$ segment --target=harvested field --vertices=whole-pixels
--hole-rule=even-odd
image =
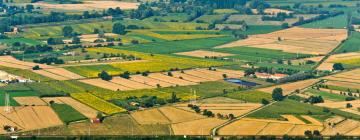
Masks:
[[[305,122],[304,122],[298,118],[292,115],[280,115],[283,117],[287,119],[287,121],[293,124],[305,124]]]
[[[282,88],[283,90],[283,94],[286,95],[287,95],[293,92],[297,89],[302,89],[310,86],[314,84],[320,80],[317,79],[308,79],[310,80],[306,80],[290,83],[280,85],[270,86],[272,87],[261,88],[257,90],[269,93],[272,93],[273,89],[278,88]]]
[[[48,68],[50,69],[46,69],[46,71],[62,76],[70,79],[80,79],[85,78],[79,75],[69,71],[63,68]]]
[[[82,40],[81,41],[89,42],[93,42],[98,39],[101,39],[98,34],[85,34],[78,37]],[[105,33],[104,36],[107,37],[115,37],[119,36],[119,35],[112,33]],[[105,41],[105,38],[104,39]]]
[[[170,83],[155,79],[139,75],[134,75],[132,76],[131,76],[130,80],[135,81],[139,83],[140,83],[156,87],[159,85],[161,87],[166,87],[175,86],[174,84]]]
[[[219,113],[220,114],[224,115],[235,114],[233,115],[238,116],[242,115],[262,106],[261,104],[249,103],[200,103],[195,105],[199,106],[202,110],[206,109],[213,112],[215,114]],[[195,112],[192,110],[187,106],[189,104],[175,104],[174,107],[185,110]]]
[[[41,121],[42,125],[44,125],[44,127],[49,126],[54,126],[61,125],[62,123],[62,121],[58,119],[58,117],[56,113],[52,110],[53,109],[47,106],[35,106],[37,107],[32,107],[34,112],[35,112]]]
[[[213,112],[215,114],[219,113],[223,115],[235,114],[233,115],[238,116],[239,116],[251,111],[262,106],[261,104],[253,103],[242,103],[242,101],[238,100],[237,101],[239,102],[235,103],[199,103],[199,101],[196,105],[200,107],[202,110],[206,109]],[[180,108],[185,110],[192,111],[188,106],[187,108],[187,104],[178,104],[173,106],[177,107],[175,108]]]
[[[41,7],[45,9],[56,10],[79,10],[81,11],[96,10],[104,9],[120,7],[122,9],[135,9],[137,8],[139,4],[137,3],[126,2],[112,1],[87,1],[81,4],[53,4],[42,2],[32,3],[35,5],[33,6]]]
[[[8,125],[16,127],[18,127],[18,129],[23,129],[22,127],[23,125],[16,124],[16,122],[14,122],[6,117],[2,115],[0,115],[0,125],[3,126]],[[8,133],[3,129],[1,129],[0,132],[0,134],[3,134]],[[19,119],[17,115],[16,114],[17,119]],[[13,116],[12,114],[11,119]],[[11,116],[9,115],[8,115],[9,117]]]
[[[355,89],[360,88],[360,83],[343,82],[339,81],[328,81],[324,84],[329,85],[348,88],[353,88]]]
[[[43,76],[48,77],[52,79],[59,80],[70,80],[70,78],[65,77],[58,75],[52,73],[44,70],[32,70],[32,72],[39,74]]]
[[[358,126],[358,127],[345,134],[345,135],[354,136],[359,136],[360,134],[360,126]]]
[[[220,57],[233,56],[233,54],[227,53],[216,52],[212,51],[196,50],[195,51],[185,52],[176,53],[174,54],[188,56],[203,58],[208,57]]]
[[[26,69],[30,69],[30,67],[22,65],[14,64],[13,63],[0,61],[0,66],[10,67],[11,68]]]
[[[241,71],[224,70],[223,69],[215,70],[211,70],[202,69],[198,70],[204,73],[210,74],[216,76],[220,78],[224,78],[224,75],[226,75],[226,78],[239,78],[244,76],[244,73]]]
[[[187,75],[189,74],[182,73],[178,71],[174,71],[176,72],[172,72],[173,77],[179,78],[185,80],[193,82],[197,82],[198,83],[202,82],[211,81],[211,80],[198,77],[191,75]]]
[[[40,98],[48,104],[50,104],[51,100],[52,101],[57,104],[64,104],[59,98],[53,97],[42,97],[44,98]]]
[[[294,124],[286,123],[269,123],[266,127],[261,130],[257,135],[284,135],[288,133],[286,132],[288,132],[295,126]]]
[[[11,109],[13,110],[9,113],[3,112],[4,108],[1,108],[0,116],[5,118],[7,119],[1,119],[3,123],[4,122],[13,126],[12,124],[15,124],[15,126],[19,126],[20,129],[24,130],[28,130],[39,129],[48,127],[61,125],[63,124],[54,111],[48,106],[27,106],[25,107],[16,107]],[[22,116],[27,116],[25,117],[20,117]]]
[[[54,68],[54,67],[42,64],[40,64],[28,62],[18,60],[11,56],[0,56],[0,61],[10,63],[16,65],[21,65],[29,68],[30,69],[35,66],[37,65],[41,66],[39,67],[45,69],[50,68]],[[11,66],[6,66],[8,67],[9,67]],[[3,65],[5,66],[7,65]]]
[[[59,104],[60,103],[69,105],[76,110],[88,118],[95,118],[98,112],[98,111],[88,106],[83,104],[78,101],[73,99],[70,97],[50,97],[46,98],[41,98],[47,102],[54,101],[54,102]]]
[[[234,74],[240,77],[243,77],[244,73],[244,72],[239,70],[235,70],[221,69],[216,69],[216,71],[225,73],[226,74]]]
[[[171,123],[177,123],[190,121],[204,118],[206,117],[195,113],[183,110],[175,108],[176,107],[162,107],[158,110],[163,114],[169,119]]]
[[[333,75],[322,78],[324,79],[338,81],[353,83],[360,83],[360,69],[356,69],[354,70],[348,71]]]
[[[346,104],[349,103],[354,107],[351,108],[356,109],[358,108],[356,107],[360,107],[360,100],[352,100],[354,101],[349,101],[337,102],[321,103],[315,104],[315,105],[323,107],[333,108],[344,109],[346,108]]]
[[[224,127],[219,130],[219,135],[255,135],[259,133],[260,131],[266,127],[268,123],[267,122],[255,121],[243,119],[241,119]]]
[[[331,70],[334,68],[332,67],[334,63],[340,62],[353,59],[357,59],[360,58],[360,53],[356,52],[352,52],[348,53],[336,54],[332,55],[321,64],[317,69],[318,70]]]
[[[294,125],[296,126],[292,128],[291,131],[288,132],[287,135],[302,136],[303,136],[305,131],[309,130],[312,131],[316,130],[321,131],[323,128],[323,126],[315,125]]]
[[[272,39],[262,38],[250,36],[249,38],[242,40],[236,40],[238,41],[230,42],[230,43],[215,47],[218,48],[228,48],[240,46],[250,46],[255,45],[266,44],[276,42],[276,40]]]
[[[215,47],[218,48],[226,48],[243,46],[247,46],[261,48],[281,50],[285,52],[293,53],[314,54],[326,54],[332,50],[342,42],[340,41],[346,39],[346,31],[342,29],[315,29],[294,27],[287,29],[278,31],[266,34],[253,35],[246,39],[233,42]],[[280,40],[277,39],[280,38]]]
[[[220,80],[224,78],[222,77],[214,77],[213,75],[200,72],[201,71],[193,70],[187,70],[189,71],[184,71],[184,73],[190,75],[198,77],[205,79],[207,79],[213,81]]]
[[[344,121],[338,124],[337,124],[333,127],[326,127],[321,133],[321,134],[326,135],[335,135],[339,133],[340,134],[344,134],[348,133],[353,130],[360,126],[360,122],[354,120],[348,119]]]
[[[21,105],[25,106],[29,106],[27,105],[32,106],[32,105],[39,106],[45,106],[48,104],[41,99],[41,98],[33,96],[34,97],[13,97],[14,100]]]
[[[292,135],[304,135],[305,130],[322,130],[324,126],[320,125],[298,124],[294,124],[293,122],[287,121],[283,121],[264,119],[257,119],[243,118],[222,128],[219,130],[219,134],[224,135],[285,135],[283,134]],[[236,130],[238,131],[233,131]]]
[[[103,80],[99,78],[95,78],[97,79],[92,79],[78,80],[81,82],[95,86],[111,90],[116,91],[121,90],[119,91],[132,90],[132,88],[131,88],[120,85],[110,82]]]
[[[131,113],[131,115],[138,123],[143,125],[146,124],[169,124],[170,122],[170,120],[161,113],[158,108],[153,108],[155,109],[150,109],[141,111],[137,111],[133,113]]]
[[[213,104],[215,105],[206,104],[200,105],[201,110],[202,109],[206,109],[211,111],[216,114],[219,113],[224,115],[233,114],[236,116],[240,116],[246,113],[250,112],[250,111],[255,109],[261,107],[261,104],[244,103],[242,104]]]
[[[326,61],[322,63],[315,69],[320,70],[325,70],[329,71],[333,70],[333,63],[330,63]]]
[[[322,125],[323,123],[312,117],[307,115],[301,115],[301,117],[309,121],[310,122],[312,123],[310,124],[317,125]]]
[[[337,124],[345,120],[345,118],[338,116],[334,116],[325,120],[326,123],[330,123]]]
[[[148,89],[155,88],[155,87],[140,83],[134,81],[119,77],[114,77],[111,81],[111,82],[127,87],[134,89]]]
[[[160,73],[151,73],[153,74],[149,74],[148,77],[151,78],[161,81],[168,82],[166,83],[171,83],[175,85],[185,86],[188,85],[196,85],[197,83],[192,82],[183,80],[181,79],[175,78],[170,76],[164,75]]]
[[[83,77],[71,72],[66,70],[62,68],[56,68],[52,66],[41,64],[34,63],[22,61],[18,60],[11,56],[0,56],[0,65],[2,66],[14,68],[25,69],[31,69],[35,66],[38,65],[43,70],[31,70],[34,72],[41,75],[57,80],[61,80],[78,79],[83,78]]]
[[[173,124],[171,126],[173,131],[175,135],[210,135],[211,133],[211,129],[225,122],[227,120],[222,120],[215,118],[204,118],[206,119],[202,119],[185,122]]]

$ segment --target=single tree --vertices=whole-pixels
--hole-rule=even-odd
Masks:
[[[283,92],[282,88],[275,88],[272,93],[272,98],[276,101],[282,101],[284,99]]]
[[[344,68],[342,64],[343,63],[336,63],[334,64],[333,65],[333,70],[340,70],[340,71],[344,70]]]
[[[112,30],[112,32],[118,34],[122,35],[126,34],[125,27],[124,25],[118,22],[114,24]]]
[[[62,30],[64,38],[65,37],[71,37],[73,33],[73,28],[70,26],[64,26]]]
[[[97,75],[102,79],[103,80],[104,80],[108,81],[112,79],[112,76],[107,73],[106,71],[103,71]]]
[[[270,103],[268,100],[264,99],[262,99],[261,102],[263,105],[266,105]]]
[[[40,70],[41,69],[39,65],[36,65],[31,69],[36,70]]]

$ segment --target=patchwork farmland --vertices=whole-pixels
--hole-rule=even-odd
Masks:
[[[120,139],[184,139],[229,139],[240,137],[246,139],[271,139],[275,138],[292,139],[351,139],[360,136],[360,86],[359,23],[360,16],[357,3],[353,1],[334,0],[328,1],[314,0],[297,2],[293,1],[255,0],[242,1],[238,0],[227,1],[197,0],[170,1],[136,0],[117,1],[109,0],[42,0],[8,0],[0,2],[0,111],[1,137],[17,136],[38,139],[81,139],[85,137]]]

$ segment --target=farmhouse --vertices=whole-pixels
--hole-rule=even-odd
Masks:
[[[33,82],[32,80],[23,78],[15,75],[13,75],[3,71],[0,71],[0,82],[3,83],[9,83],[18,82],[20,83]]]
[[[269,79],[274,79],[275,80],[283,78],[289,76],[287,74],[283,74],[277,73],[273,74],[263,73],[257,72],[254,74],[258,77],[256,78]]]

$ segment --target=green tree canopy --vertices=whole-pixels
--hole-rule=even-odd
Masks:
[[[276,101],[282,101],[284,98],[283,93],[283,89],[281,88],[275,88],[272,93],[272,98]]]
[[[70,26],[64,26],[63,30],[62,28],[63,35],[64,37],[68,37],[72,36],[73,30],[74,29]]]
[[[125,27],[124,25],[118,22],[114,24],[112,30],[112,32],[118,34],[122,35],[126,34]]]

